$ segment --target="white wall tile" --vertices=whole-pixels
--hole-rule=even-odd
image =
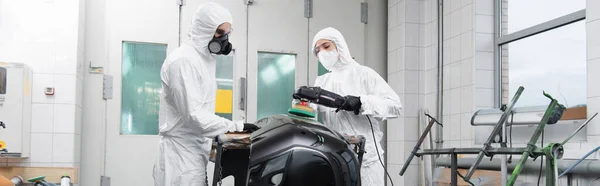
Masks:
[[[600,1],[596,0],[587,0],[586,3],[587,1],[586,8],[587,6],[586,16],[586,20],[592,21],[596,20],[600,20]],[[599,32],[594,32],[597,33]]]
[[[387,152],[387,163],[392,164],[403,164],[405,160],[404,157],[404,151],[403,153],[404,147],[404,142],[387,142],[388,147]]]
[[[54,109],[53,104],[39,104],[33,103],[32,105],[32,109],[31,132],[38,133],[52,133],[53,129],[54,120],[53,117]]]
[[[494,32],[493,28],[494,30],[493,23],[494,25],[493,17],[495,16],[483,15],[477,15],[475,16],[476,20],[475,25],[476,23],[476,32],[479,33],[486,33],[493,34]]]
[[[478,51],[484,51],[493,52],[494,45],[493,38],[493,34],[489,34],[477,33],[475,35],[475,50]]]
[[[464,33],[461,35],[461,58],[462,60],[470,58],[474,57],[473,56],[475,51],[473,47],[474,44],[473,39],[473,32],[469,31]]]
[[[452,34],[451,33],[451,28],[453,20],[451,18],[450,14],[446,15],[444,15],[443,20],[443,39],[446,40],[450,38],[451,38]]]
[[[451,96],[450,97],[450,114],[457,114],[461,113],[461,93],[461,89],[459,88],[454,88],[456,89],[451,89],[450,92]]]
[[[406,99],[402,101],[406,104],[404,104],[404,117],[416,117],[418,116],[419,102],[418,97],[419,99],[419,95],[415,94],[407,94],[403,97]]]
[[[397,19],[398,25],[401,25],[405,23],[406,21],[406,0],[400,0],[400,1],[397,5]]]
[[[452,89],[460,87],[461,83],[461,64],[462,63],[458,62],[450,65],[450,72],[449,76],[447,76],[444,78],[449,77],[450,79],[450,88]]]
[[[494,71],[486,70],[476,70],[475,78],[475,82],[476,88],[494,88]]]
[[[461,4],[462,7],[469,5],[473,3],[473,0],[462,0],[462,4],[461,2],[462,6]]]
[[[460,113],[471,113],[473,110],[474,106],[473,101],[474,103],[474,96],[473,98],[474,91],[475,91],[473,86],[466,86],[460,88],[460,96],[461,106]]]
[[[54,103],[54,96],[49,96],[44,94],[46,86],[47,87],[54,87],[54,75],[50,74],[40,74],[34,73],[32,82],[33,86],[32,93],[32,102],[37,103]]]
[[[419,42],[420,34],[420,24],[406,23],[406,35],[404,35],[409,37],[405,37],[406,39],[406,46],[414,46],[419,47],[420,45],[420,40]]]
[[[403,77],[401,77],[400,72],[396,72],[398,73],[395,73],[388,75],[388,82],[390,82],[390,86],[397,94],[404,93],[404,84]]]
[[[474,81],[473,79],[474,75],[473,71],[474,71],[472,58],[468,58],[470,59],[466,59],[461,62],[461,71],[460,78],[461,86],[463,86],[472,85]]]
[[[429,0],[425,1],[421,1],[421,19],[422,23],[429,23],[433,19],[432,14],[432,10],[433,12],[434,8],[435,7],[431,6],[432,1],[428,1]]]
[[[493,52],[485,52],[479,51],[475,53],[475,68],[479,70],[494,70],[494,57]]]
[[[56,74],[75,75],[76,75],[77,71],[76,50],[77,50],[75,44],[77,43],[67,44],[66,43],[61,45],[57,46],[56,51],[57,52],[55,56],[55,69],[54,73]],[[58,54],[60,53],[65,53],[63,54]],[[69,45],[73,45],[74,46],[69,46]]]
[[[451,107],[451,101],[450,103],[451,97],[450,90],[444,90],[443,93],[443,104],[442,102],[443,110],[443,115],[449,115],[450,113]]]
[[[441,121],[444,126],[442,132],[443,130],[443,137],[444,141],[448,141],[450,140],[452,135],[453,135],[451,129],[453,126],[451,122],[451,115],[444,115]],[[446,147],[446,144],[444,144],[444,147]],[[435,134],[434,132],[433,134]],[[435,137],[434,135],[433,137]]]
[[[43,163],[48,163],[52,162],[53,144],[53,135],[48,133],[32,133],[31,136],[31,147],[30,162]]]
[[[476,7],[476,14],[481,15],[493,15],[493,0],[477,0],[475,1]]]
[[[397,4],[400,0],[388,0],[388,8],[393,6]]]
[[[430,22],[423,25],[422,26],[421,36],[422,38],[421,43],[422,41],[422,46],[426,47],[431,45],[433,40],[432,39],[432,32],[438,32],[433,30],[432,31],[432,27],[433,23]]]
[[[421,62],[420,57],[420,53],[421,49],[418,47],[405,47],[405,53],[406,57],[405,62],[405,69],[410,70],[419,70],[419,65]]]
[[[461,140],[470,140],[474,139],[474,136],[471,134],[473,133],[471,124],[470,123],[472,114],[468,113],[466,114],[461,114],[460,124],[460,135]],[[462,147],[463,147],[462,143],[461,146]]]
[[[406,47],[400,47],[397,51],[397,57],[396,72],[403,71],[406,69]]]
[[[450,5],[450,9],[451,7],[450,11],[453,12],[454,12],[460,9],[461,7],[462,1],[458,0],[453,0],[448,4],[444,4],[444,6]]]
[[[57,163],[63,163],[74,162],[74,134],[53,134],[53,139],[54,137],[52,148],[53,148],[52,155],[52,162]]]
[[[462,13],[461,18],[462,18],[461,23],[461,33],[466,33],[464,32],[472,31],[474,27],[473,26],[473,21],[474,23],[473,16],[474,18],[473,8],[473,4],[470,4],[464,7],[463,6],[461,13]]]
[[[74,162],[79,163],[77,162],[81,162],[81,135],[76,134],[74,142],[75,142],[74,149]]]
[[[76,81],[76,90],[77,88],[76,96],[76,105],[80,107],[84,106],[83,105],[83,90],[84,86],[83,83],[83,79],[78,77]]]
[[[46,74],[54,73],[55,69],[54,53],[53,38],[47,41],[43,41],[33,42],[29,47],[31,47],[29,51],[36,51],[35,55],[27,55],[21,56],[22,62],[27,64],[32,67],[34,73],[48,73]]]
[[[462,12],[460,11],[455,11],[450,14],[451,23],[450,28],[450,37],[455,37],[461,34],[461,33],[462,23],[461,25],[462,20],[461,15],[462,17]]]
[[[411,23],[420,23],[420,18],[419,13],[421,9],[420,5],[420,1],[414,0],[403,0],[406,2],[405,7],[405,11],[401,12],[406,14],[406,22]]]
[[[388,46],[387,51],[390,52],[398,49],[398,47],[400,43],[400,37],[399,30],[400,32],[400,27],[396,27],[388,31]]]
[[[451,46],[451,40],[449,39],[443,41],[443,51],[442,55],[443,59],[443,65],[446,65],[451,63],[451,53],[452,55]]]
[[[387,63],[387,75],[392,74],[397,72],[397,62],[398,64],[397,56],[397,52],[395,49],[394,51],[388,52]]]
[[[83,115],[83,112],[81,107],[77,107],[76,109],[76,113],[75,128],[75,133],[77,134],[81,134],[82,132]]]
[[[449,90],[451,86],[451,70],[450,65],[444,65],[442,71],[443,69],[443,90]]]
[[[599,97],[600,95],[600,87],[597,82],[597,80],[600,80],[600,73],[598,73],[600,70],[600,58],[596,59],[587,61],[587,96],[590,97]]]
[[[448,15],[452,12],[451,9],[451,2],[454,0],[443,0],[443,2],[442,2],[444,6],[441,7],[443,7],[443,11],[442,9],[444,16],[446,15]]]
[[[586,38],[587,54],[587,59],[593,59],[600,58],[600,35],[598,34],[588,34],[591,33],[600,33],[600,20],[594,20],[596,21],[588,22],[586,24],[586,33],[587,40]]]
[[[76,104],[76,83],[77,77],[74,75],[55,75],[55,95],[54,93],[55,99],[55,103],[72,104]]]
[[[450,52],[450,63],[454,63],[460,61],[461,57],[461,37],[459,36],[457,36],[450,39],[450,51],[443,51],[446,52]]]
[[[393,6],[388,8],[388,23],[387,27],[389,31],[390,30],[398,26],[398,9],[397,5],[393,5]]]
[[[404,75],[404,79],[407,81],[404,81],[405,85],[405,92],[403,93],[414,94],[418,94],[419,92],[419,84],[423,83],[420,81],[419,74],[420,71],[410,71],[406,70],[408,71],[404,71],[405,77]]]
[[[55,104],[54,107],[55,112],[54,113],[54,133],[67,133],[71,134],[75,133],[75,120],[77,119],[76,114],[76,108],[79,108],[75,105],[67,104]]]
[[[397,142],[398,141],[403,141],[404,139],[402,135],[401,135],[404,128],[405,123],[403,118],[398,118],[394,119],[391,119],[387,120],[387,132],[386,130],[387,137],[387,141],[388,143],[393,141]],[[388,149],[392,147],[388,146]]]
[[[403,132],[403,138],[404,140],[417,141],[419,137],[420,134],[418,129],[419,123],[418,125],[418,120],[415,116],[415,118],[404,118],[405,122],[403,128],[404,128],[402,132]]]
[[[451,123],[448,124],[448,123],[444,125],[444,127],[449,126],[450,128],[451,134],[449,140],[460,140],[461,138],[461,115],[459,114],[455,114],[450,116],[451,118]]]
[[[475,105],[480,108],[490,108],[494,106],[494,90],[492,89],[476,88],[475,95],[475,101],[476,99]]]
[[[463,148],[471,148],[475,147],[473,140],[466,139],[468,140],[461,140],[460,143],[460,147]]]
[[[588,60],[592,59],[596,59],[600,58],[600,45],[593,46],[589,44],[587,46],[587,56]]]

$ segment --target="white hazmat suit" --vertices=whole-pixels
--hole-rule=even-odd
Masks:
[[[159,133],[161,137],[159,145],[159,153],[154,168],[154,180],[156,186],[207,186],[206,167],[208,162],[212,139],[216,136],[231,131],[243,131],[243,122],[233,122],[214,114],[217,85],[215,73],[216,69],[216,60],[213,55],[209,53],[207,46],[219,26],[226,22],[232,23],[231,13],[223,7],[214,3],[201,4],[193,16],[189,33],[190,39],[170,54],[164,62],[161,71],[161,76],[163,88],[161,98],[159,117]]]
[[[319,114],[322,118],[325,125],[341,133],[356,135],[363,135],[367,140],[366,149],[361,169],[361,182],[363,186],[383,186],[385,182],[385,171],[379,161],[378,155],[376,151],[376,144],[383,161],[383,150],[380,144],[383,135],[379,124],[384,120],[399,117],[402,110],[402,105],[398,95],[392,89],[380,75],[370,68],[359,64],[352,58],[344,37],[339,31],[330,27],[324,29],[317,33],[313,40],[312,47],[314,47],[319,39],[326,39],[331,41],[337,46],[337,51],[334,50],[330,52],[324,51],[319,52],[320,61],[329,72],[321,76],[316,79],[315,85],[324,89],[343,96],[349,95],[359,97],[362,104],[358,115],[348,111],[340,111],[336,113],[335,109],[322,106],[311,105]],[[369,121],[367,117],[369,115],[372,125],[376,141],[373,140],[373,135]],[[335,54],[336,51],[339,55]]]

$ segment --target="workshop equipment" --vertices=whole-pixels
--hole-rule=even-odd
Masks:
[[[0,62],[0,135],[0,140],[4,141],[9,148],[5,148],[6,153],[0,154],[1,157],[18,157],[25,158],[29,157],[31,148],[31,128],[32,94],[32,80],[33,76],[32,69],[25,64],[19,63],[6,63]]]
[[[330,183],[335,186],[360,186],[360,168],[364,151],[365,138],[361,136],[344,136],[311,119],[289,115],[274,115],[261,119],[255,123],[260,129],[252,133],[229,133],[218,136],[215,140],[216,145],[214,155],[211,161],[215,161],[215,171],[212,185],[218,185],[223,178],[231,175],[235,177],[235,186],[247,185],[251,186],[274,185],[298,186],[303,185],[321,185]]]
[[[544,92],[544,95],[551,100],[542,120],[540,121],[535,134],[531,138],[530,142],[525,148],[508,148],[504,146],[497,148],[492,148],[490,145],[495,137],[499,134],[500,130],[498,126],[502,127],[506,119],[505,114],[509,113],[524,88],[520,87],[513,99],[505,110],[496,127],[483,148],[460,148],[438,149],[427,149],[416,152],[414,156],[447,154],[451,155],[451,185],[457,185],[457,176],[461,176],[466,181],[472,184],[468,176],[462,176],[457,170],[457,155],[462,154],[479,154],[472,165],[466,175],[473,175],[484,155],[491,158],[495,155],[508,155],[510,154],[517,155],[521,154],[522,156],[519,162],[516,166],[510,178],[507,183],[508,186],[512,186],[516,183],[517,178],[526,162],[528,157],[536,158],[540,156],[545,156],[547,160],[546,165],[546,184],[550,186],[557,186],[558,173],[556,160],[561,158],[564,152],[563,144],[565,144],[594,118],[597,114],[590,118],[569,137],[560,143],[552,143],[543,148],[539,148],[535,144],[538,138],[542,133],[544,128],[552,116],[560,113],[555,113],[556,107],[561,107],[557,100]],[[428,115],[432,126],[434,118]],[[410,159],[405,163],[405,167],[409,165]],[[416,149],[420,145],[418,142]],[[425,136],[427,133],[423,133]]]
[[[47,183],[49,182],[45,181],[45,176],[40,176],[36,177],[28,179],[28,182],[35,183],[32,185],[37,186],[56,186],[58,185],[51,183]]]

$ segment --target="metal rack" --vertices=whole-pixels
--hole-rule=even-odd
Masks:
[[[456,186],[458,182],[458,175],[465,181],[475,185],[469,181],[474,172],[477,168],[484,156],[491,158],[496,155],[517,155],[521,154],[522,158],[515,168],[510,178],[507,183],[508,186],[513,186],[524,165],[529,157],[536,159],[541,156],[546,156],[546,185],[557,186],[558,172],[556,164],[557,159],[561,159],[564,152],[563,145],[565,144],[597,115],[597,113],[580,126],[572,135],[560,143],[551,143],[547,146],[542,148],[536,146],[536,142],[542,133],[547,123],[557,107],[562,107],[557,100],[553,98],[548,94],[544,93],[551,101],[547,108],[545,113],[536,130],[526,147],[518,148],[508,148],[504,145],[499,148],[495,148],[491,147],[495,137],[499,135],[511,111],[524,89],[521,85],[517,91],[514,97],[504,111],[493,131],[490,135],[483,148],[454,148],[432,149],[419,150],[422,143],[429,132],[433,124],[437,123],[441,125],[436,119],[425,113],[425,115],[431,119],[428,125],[406,161],[400,173],[401,177],[404,174],[409,164],[415,156],[419,157],[425,155],[451,155],[451,185]],[[458,172],[457,159],[458,154],[479,154],[465,176],[462,175]],[[558,109],[561,115],[563,110]]]

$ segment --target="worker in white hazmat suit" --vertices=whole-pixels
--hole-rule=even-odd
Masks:
[[[345,97],[345,103],[341,110],[336,112],[337,109],[310,104],[322,118],[325,125],[341,133],[352,135],[363,135],[367,140],[366,149],[361,169],[361,182],[363,186],[383,186],[385,182],[385,170],[383,166],[383,150],[380,144],[383,135],[379,124],[384,120],[399,117],[402,110],[402,105],[399,97],[379,74],[368,67],[359,64],[352,58],[344,37],[338,30],[330,27],[319,31],[314,38],[311,47],[319,61],[329,72],[316,79],[315,86],[327,90]]]
[[[231,13],[223,7],[214,3],[206,3],[201,5],[193,15],[189,35],[190,39],[177,48],[166,58],[161,69],[162,89],[159,117],[159,133],[161,137],[159,145],[159,153],[154,168],[154,180],[156,186],[207,186],[207,175],[206,168],[209,158],[212,140],[216,136],[231,131],[243,131],[245,124],[241,121],[233,122],[214,114],[217,85],[215,73],[216,69],[216,60],[214,55],[227,55],[232,49],[232,44],[227,41],[231,31],[232,17]]]

